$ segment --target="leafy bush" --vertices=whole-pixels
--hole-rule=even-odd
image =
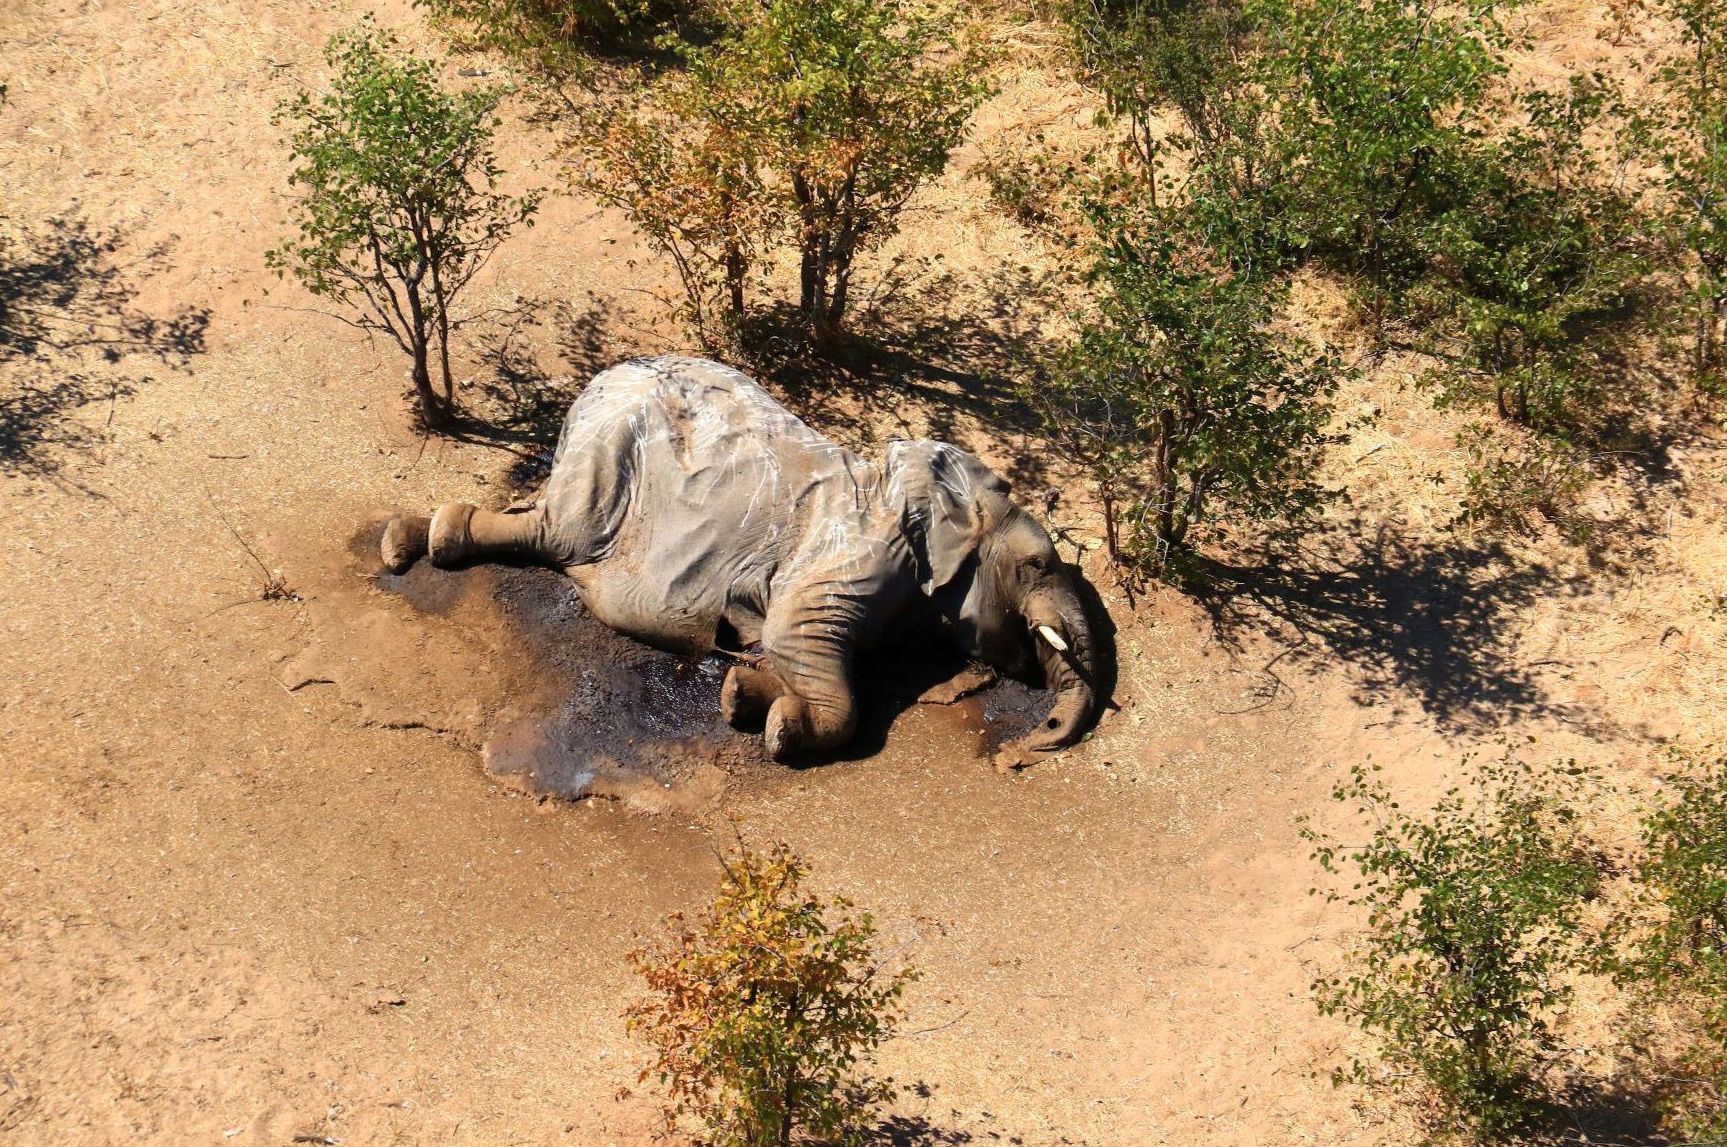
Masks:
[[[1368,840],[1360,846],[1344,846],[1304,825],[1320,865],[1350,882],[1350,890],[1326,895],[1367,912],[1367,932],[1344,972],[1317,980],[1314,989],[1320,1011],[1349,1018],[1375,1038],[1393,1079],[1422,1090],[1433,1103],[1435,1123],[1489,1137],[1522,1123],[1539,1107],[1538,1077],[1556,1045],[1548,1020],[1571,994],[1558,976],[1578,959],[1583,907],[1599,880],[1574,828],[1574,813],[1559,792],[1575,783],[1576,767],[1543,772],[1508,756],[1472,766],[1469,793],[1454,788],[1424,817],[1403,810],[1369,768],[1357,765],[1333,796],[1353,807]],[[1377,1077],[1359,1059],[1337,1077],[1368,1083]]]
[[[871,916],[852,914],[848,900],[820,898],[802,889],[807,866],[782,844],[760,853],[743,847],[727,862],[716,899],[692,923],[674,915],[669,940],[631,953],[631,961],[646,979],[650,995],[626,1010],[628,1026],[652,1042],[657,1056],[641,1079],[656,1078],[668,1090],[667,1123],[684,1116],[699,1117],[715,1147],[783,1147],[800,1134],[825,1143],[857,1143],[868,1114],[896,1092],[891,1082],[857,1075],[857,1069],[893,1031],[903,990],[915,976],[909,969],[882,976]]]
[[[1258,254],[1286,260],[1317,258],[1350,277],[1380,308],[1425,272],[1428,254],[1423,235],[1431,219],[1452,204],[1452,172],[1491,119],[1491,85],[1506,69],[1498,50],[1507,42],[1492,0],[1460,7],[1429,0],[1071,0],[1067,18],[1080,63],[1105,95],[1109,111],[1127,122],[1129,141],[1149,173],[1163,153],[1231,195],[1229,222],[1267,242]],[[1157,115],[1176,110],[1182,130],[1160,138]]]
[[[1588,541],[1594,524],[1582,512],[1580,502],[1592,476],[1586,455],[1565,443],[1477,422],[1466,426],[1457,439],[1468,460],[1461,518],[1466,524],[1500,533],[1531,535],[1542,521],[1553,525],[1576,544]]]
[[[324,56],[335,74],[329,91],[318,98],[304,91],[281,104],[276,118],[293,126],[289,142],[295,164],[289,183],[303,192],[291,210],[298,234],[267,254],[277,274],[292,273],[311,293],[334,300],[358,312],[351,325],[386,332],[411,359],[413,381],[422,417],[430,427],[446,425],[455,411],[449,339],[461,320],[452,309],[463,290],[515,225],[531,222],[539,196],[510,197],[495,190],[500,172],[491,149],[496,89],[451,93],[441,90],[432,65],[401,50],[393,37],[369,24],[331,38]],[[433,352],[442,389],[433,388]]]
[[[696,80],[676,76],[665,83],[656,102],[632,108],[613,107],[592,118],[584,137],[590,165],[576,181],[599,201],[620,208],[651,243],[672,258],[685,296],[685,317],[704,346],[719,353],[733,350],[746,310],[750,276],[765,247],[780,237],[784,222],[774,209],[762,178],[762,158],[747,111],[725,91]]]
[[[645,45],[676,7],[670,0],[416,0],[416,4],[427,9],[435,18],[460,31],[468,42],[505,53],[545,76],[559,78],[580,70],[585,52],[593,47],[637,40]]]
[[[1727,758],[1685,761],[1682,768],[1667,779],[1667,792],[1643,818],[1644,854],[1633,875],[1639,901],[1629,952],[1618,960],[1617,977],[1647,999],[1679,1010],[1694,1040],[1679,1056],[1681,1069],[1665,1105],[1674,1130],[1687,1142],[1716,1143],[1727,1140]]]
[[[1383,327],[1388,318],[1411,323],[1446,364],[1432,375],[1442,402],[1491,403],[1502,417],[1549,433],[1599,433],[1639,402],[1638,386],[1613,359],[1636,312],[1649,266],[1646,230],[1616,165],[1596,156],[1617,119],[1618,105],[1599,77],[1579,78],[1568,93],[1508,92],[1506,54],[1514,42],[1501,21],[1502,0],[1457,5],[1429,0],[1072,0],[1068,15],[1081,62],[1128,128],[1151,194],[1157,194],[1156,152],[1187,172],[1212,245],[1251,255],[1265,272],[1312,259],[1342,277]],[[1158,138],[1156,116],[1177,111],[1182,130]]]
[[[728,27],[711,45],[681,45],[688,73],[672,81],[654,109],[607,108],[604,130],[590,132],[592,164],[582,183],[600,198],[624,206],[662,249],[671,250],[669,234],[683,237],[688,258],[678,264],[691,298],[709,293],[691,281],[689,269],[706,262],[711,269],[697,275],[726,281],[728,302],[740,299],[734,255],[783,235],[795,244],[799,262],[799,313],[818,341],[830,341],[841,331],[857,256],[891,236],[907,200],[926,179],[941,172],[970,115],[987,92],[977,53],[960,43],[954,23],[901,0],[765,0],[760,6],[737,9]],[[675,158],[646,168],[629,152],[628,140]],[[685,141],[694,140],[700,158],[684,161]],[[693,242],[689,235],[723,235],[721,242]]]
[[[1260,520],[1297,518],[1318,506],[1324,494],[1316,481],[1340,370],[1337,364],[1269,327],[1284,292],[1277,282],[1232,265],[1193,230],[1187,211],[1105,196],[1091,201],[1087,212],[1095,232],[1090,277],[1101,293],[1097,314],[1056,362],[1053,377],[1027,394],[1073,459],[1082,463],[1098,484],[1106,520],[1106,544],[1113,559],[1143,573],[1158,573],[1187,545],[1190,529],[1223,508],[1237,517]]]
[[[1458,5],[1425,0],[1258,0],[1249,7],[1264,36],[1258,69],[1263,87],[1277,99],[1276,166],[1290,181],[1284,234],[1290,248],[1344,273],[1378,311],[1427,273],[1432,220],[1458,204],[1457,172],[1498,109],[1492,85],[1506,71],[1501,51],[1507,41],[1494,0]]]
[[[1239,139],[1257,137],[1265,102],[1244,53],[1253,25],[1238,0],[1069,0],[1065,12],[1075,53],[1086,74],[1105,96],[1107,112],[1128,122],[1130,148],[1148,174],[1155,169],[1160,152],[1169,149],[1210,157]],[[1173,140],[1163,138],[1156,117],[1166,107],[1178,110],[1185,132]]]
[[[1613,417],[1642,405],[1634,380],[1619,359],[1648,269],[1648,248],[1641,220],[1613,171],[1604,169],[1591,146],[1590,134],[1601,128],[1610,93],[1600,85],[1577,79],[1566,94],[1528,93],[1521,102],[1527,120],[1481,150],[1468,169],[1459,172],[1459,202],[1439,223],[1432,241],[1440,266],[1419,292],[1432,347],[1445,361],[1427,380],[1437,387],[1439,404],[1490,405],[1503,419],[1556,435],[1598,437],[1610,429]]]
[[[1727,392],[1727,81],[1727,9],[1717,0],[1658,0],[1651,6],[1677,24],[1683,50],[1659,68],[1657,78],[1661,97],[1644,115],[1642,125],[1665,174],[1666,205],[1665,222],[1682,249],[1692,256],[1683,311],[1693,330],[1692,368],[1705,391]]]
[[[986,184],[991,201],[1003,212],[1027,228],[1036,231],[1060,231],[1065,215],[1067,185],[1075,175],[1074,166],[1060,167],[1039,134],[1028,149],[1021,139],[989,146],[973,169],[974,175]]]

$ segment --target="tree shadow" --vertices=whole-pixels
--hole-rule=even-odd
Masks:
[[[964,1118],[960,1110],[948,1110],[946,1120],[933,1119],[927,1114],[895,1114],[883,1117],[863,1133],[862,1142],[872,1147],[958,1147],[969,1143],[994,1147],[1024,1147],[1025,1137],[992,1125],[997,1118],[986,1110],[965,1121],[972,1125],[971,1130],[956,1125]],[[920,1081],[905,1089],[907,1096],[927,1102],[936,1094],[934,1086]],[[1044,1141],[1052,1144],[1073,1145],[1076,1141],[1062,1135]]]
[[[136,310],[133,275],[150,273],[164,264],[169,247],[161,244],[124,263],[116,260],[124,235],[96,230],[83,220],[62,215],[32,228],[0,220],[0,360],[9,377],[0,386],[0,470],[46,478],[58,476],[68,457],[107,442],[107,432],[73,419],[74,411],[93,402],[128,397],[151,380],[149,375],[112,369],[139,355],[171,369],[183,368],[191,356],[204,351],[209,312],[189,307],[163,319]]]
[[[1552,717],[1605,734],[1602,718],[1552,701],[1534,670],[1552,662],[1524,662],[1517,656],[1515,623],[1539,599],[1586,591],[1587,579],[1512,556],[1496,543],[1441,545],[1413,542],[1383,524],[1367,531],[1357,522],[1308,535],[1297,558],[1271,552],[1252,565],[1200,559],[1192,594],[1209,614],[1214,637],[1229,650],[1242,652],[1246,633],[1267,633],[1286,647],[1267,666],[1283,659],[1339,658],[1351,665],[1357,676],[1356,699],[1365,704],[1380,704],[1397,695],[1413,697],[1423,711],[1449,732],[1482,732],[1516,719]]]
[[[992,444],[1009,455],[1006,477],[1018,487],[1047,482],[1042,441],[1034,437],[1038,420],[1023,399],[1023,388],[1037,377],[1048,348],[1038,323],[1051,288],[1048,280],[1022,268],[1005,271],[979,294],[958,301],[959,279],[934,260],[903,260],[887,268],[876,293],[857,309],[852,332],[834,347],[817,349],[807,338],[795,307],[774,305],[752,315],[743,333],[751,369],[785,396],[801,417],[828,436],[860,450],[876,446],[884,426],[890,437],[930,437],[965,446],[978,427],[997,435]]]
[[[864,1141],[872,1147],[946,1147],[977,1142],[976,1138],[968,1131],[940,1126],[921,1116],[892,1116],[882,1120],[867,1132]],[[1006,1142],[1016,1143],[1020,1141],[1016,1138]]]
[[[1592,1144],[1619,1147],[1666,1147],[1674,1142],[1661,1128],[1654,1096],[1641,1086],[1620,1087],[1613,1084],[1588,1083],[1572,1087],[1538,1115],[1537,1122],[1520,1137],[1520,1141],[1536,1147],[1560,1147],[1567,1144]]]
[[[473,384],[478,393],[448,433],[458,440],[506,450],[517,456],[505,479],[516,490],[537,486],[549,474],[551,459],[568,409],[594,374],[633,355],[613,350],[618,340],[619,319],[606,301],[591,298],[582,309],[563,302],[548,306],[532,301],[511,312],[482,342],[480,358],[487,372]],[[541,366],[542,352],[550,350],[570,373],[550,374]]]

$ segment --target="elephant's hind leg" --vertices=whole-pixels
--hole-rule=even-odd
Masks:
[[[426,516],[399,514],[390,519],[385,528],[380,544],[381,558],[387,570],[395,575],[403,573],[428,552],[431,519]]]
[[[430,520],[427,549],[434,564],[441,569],[487,561],[558,562],[558,556],[550,552],[545,507],[541,504],[516,512],[493,512],[462,503],[448,503],[439,507]]]
[[[446,503],[429,518],[416,515],[398,514],[388,522],[380,543],[380,553],[387,570],[400,575],[422,557],[430,555],[433,564],[443,569],[476,562],[503,560],[558,563],[560,559],[548,546],[545,510],[543,504],[501,513],[483,510],[464,503]]]

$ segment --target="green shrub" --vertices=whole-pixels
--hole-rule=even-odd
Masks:
[[[1541,1105],[1540,1075],[1557,1046],[1548,1020],[1571,997],[1562,975],[1581,960],[1582,906],[1597,888],[1598,876],[1574,828],[1574,814],[1562,791],[1576,784],[1577,769],[1537,770],[1507,757],[1471,765],[1469,791],[1451,789],[1425,817],[1403,809],[1369,768],[1357,765],[1333,795],[1353,808],[1366,843],[1348,847],[1304,826],[1321,866],[1349,882],[1350,890],[1326,895],[1366,912],[1366,932],[1344,971],[1317,980],[1313,988],[1320,1011],[1352,1020],[1376,1040],[1388,1077],[1359,1059],[1336,1077],[1365,1083],[1388,1078],[1429,1098],[1435,1125],[1491,1138],[1527,1120]]]
[[[1328,435],[1340,366],[1269,325],[1285,295],[1280,283],[1234,264],[1192,226],[1191,207],[1159,207],[1105,193],[1090,200],[1086,212],[1094,232],[1090,278],[1099,293],[1096,315],[1027,395],[1070,458],[1081,463],[1098,485],[1106,521],[1106,544],[1113,559],[1141,574],[1157,574],[1182,553],[1194,526],[1220,514],[1246,520],[1295,520],[1317,507],[1325,495],[1315,479]]]
[[[388,334],[411,359],[413,383],[422,418],[433,428],[447,424],[455,412],[449,335],[462,321],[453,308],[465,287],[516,225],[530,222],[538,204],[538,195],[506,196],[495,189],[500,173],[491,148],[497,89],[452,93],[441,90],[432,65],[403,51],[392,36],[368,23],[357,30],[331,37],[324,56],[335,74],[327,94],[300,93],[279,105],[277,119],[291,124],[292,186],[301,191],[290,212],[298,233],[266,255],[277,274],[292,273],[311,293],[343,303],[356,316],[344,321]],[[433,387],[433,354],[441,387]]]
[[[986,148],[973,169],[974,175],[985,183],[991,200],[1002,212],[1032,231],[1058,231],[1064,222],[1068,183],[1074,176],[1073,166],[1061,168],[1047,149],[1040,133],[1028,149],[1020,139],[999,142]]]
[[[1609,108],[1609,91],[1600,85],[1577,79],[1566,94],[1528,93],[1521,102],[1527,120],[1481,148],[1468,169],[1459,173],[1459,203],[1440,220],[1432,239],[1438,266],[1419,292],[1430,345],[1444,363],[1428,376],[1441,405],[1487,405],[1502,418],[1549,434],[1598,438],[1612,430],[1616,416],[1636,413],[1645,405],[1637,377],[1620,361],[1649,269],[1647,235],[1633,203],[1623,192],[1616,172],[1603,166],[1592,143]]]
[[[1026,396],[1070,457],[1097,483],[1103,505],[1107,551],[1133,576],[1166,573],[1193,546],[1195,526],[1243,522],[1293,524],[1308,516],[1326,496],[1316,477],[1329,433],[1340,365],[1274,325],[1288,292],[1285,272],[1292,264],[1285,220],[1289,179],[1276,138],[1279,96],[1267,88],[1258,10],[1229,0],[1071,0],[1064,10],[1080,65],[1105,94],[1108,112],[1126,124],[1125,147],[1117,154],[1094,154],[1072,188],[1069,215],[1080,220],[1079,253],[1097,295],[1096,313]],[[1176,131],[1160,126],[1175,111]]]
[[[1646,142],[1661,166],[1665,187],[1664,222],[1679,247],[1690,255],[1681,314],[1692,330],[1692,371],[1699,385],[1707,393],[1727,393],[1727,79],[1727,7],[1718,0],[1657,0],[1649,6],[1676,24],[1682,48],[1656,70],[1658,97],[1640,118]]]
[[[581,180],[589,191],[629,212],[663,250],[680,228],[652,222],[694,219],[693,233],[721,235],[720,242],[685,242],[690,267],[703,261],[713,269],[695,274],[725,281],[734,312],[743,310],[734,256],[783,236],[794,244],[799,262],[799,314],[818,342],[830,342],[842,329],[857,257],[893,234],[906,201],[923,182],[942,171],[972,112],[988,91],[978,54],[961,43],[954,21],[902,0],[767,0],[756,7],[739,6],[723,33],[709,45],[681,45],[688,73],[669,82],[652,108],[609,107],[600,126],[587,132],[590,167]],[[643,144],[672,158],[656,167],[644,167],[631,152]],[[690,272],[680,259],[687,293],[692,293]],[[684,158],[692,139],[699,158]]]
[[[1131,150],[1148,174],[1156,168],[1159,154],[1166,150],[1209,157],[1245,136],[1256,139],[1265,103],[1244,54],[1253,25],[1238,0],[1068,0],[1064,12],[1074,50],[1085,76],[1105,95],[1107,112],[1127,121]],[[1157,121],[1160,111],[1173,108],[1180,114],[1183,131],[1176,139],[1166,139]]]
[[[635,42],[646,48],[666,19],[679,8],[669,0],[414,0],[438,20],[458,31],[467,42],[503,53],[527,65],[530,71],[555,79],[580,71],[586,52],[596,47]]]
[[[716,899],[692,922],[672,916],[670,938],[632,953],[631,962],[646,979],[650,995],[625,1011],[629,1029],[646,1037],[657,1053],[641,1079],[657,1079],[666,1089],[668,1127],[683,1115],[699,1118],[713,1147],[783,1147],[800,1137],[823,1143],[858,1144],[870,1113],[896,1093],[891,1081],[862,1077],[857,1070],[893,1031],[903,990],[916,974],[906,969],[884,976],[870,915],[853,915],[848,900],[821,898],[802,889],[807,866],[782,844],[760,853],[742,847],[727,863]]]
[[[1467,525],[1499,533],[1530,535],[1544,522],[1555,527],[1576,545],[1589,541],[1593,524],[1581,510],[1581,500],[1593,475],[1586,455],[1562,442],[1479,422],[1467,425],[1457,439],[1467,458],[1461,520]]]
[[[1493,87],[1506,70],[1501,51],[1507,41],[1494,0],[1459,5],[1420,0],[1256,0],[1256,23],[1265,29],[1262,69],[1267,89],[1279,94],[1277,139],[1280,169],[1293,173],[1287,233],[1291,246],[1344,273],[1378,313],[1428,270],[1428,232],[1434,218],[1457,203],[1457,168],[1500,108]]]
[[[1672,1075],[1662,1103],[1673,1130],[1687,1143],[1727,1142],[1727,758],[1682,760],[1682,767],[1667,778],[1665,792],[1643,818],[1643,855],[1633,874],[1638,906],[1629,928],[1629,950],[1617,960],[1616,977],[1646,1001],[1676,1010],[1691,1041],[1677,1055],[1679,1070]]]

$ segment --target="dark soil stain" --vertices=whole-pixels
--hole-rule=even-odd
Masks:
[[[504,721],[490,734],[484,750],[488,771],[525,791],[571,799],[595,795],[620,797],[638,805],[669,809],[704,803],[741,778],[774,770],[758,736],[734,733],[719,716],[719,692],[730,662],[717,654],[695,659],[658,650],[613,631],[589,614],[568,579],[547,568],[488,566],[446,572],[421,561],[403,575],[375,574],[375,586],[427,615],[448,616],[465,605],[494,605],[538,674],[551,678],[542,694],[562,699],[533,713]],[[856,740],[838,753],[798,763],[805,765],[866,758],[882,750],[891,727],[929,686],[946,681],[967,665],[958,651],[921,643],[895,645],[865,654],[858,667],[860,726]],[[1051,694],[1005,678],[978,694],[945,707],[939,724],[952,727],[958,750],[981,758],[1037,725],[1051,706]],[[382,526],[373,526],[351,541],[350,553],[376,571],[376,543]]]
[[[1034,689],[1020,681],[1004,678],[974,698],[981,711],[984,735],[984,756],[992,753],[1008,742],[1020,738],[1042,723],[1053,706],[1054,698],[1047,690]]]

